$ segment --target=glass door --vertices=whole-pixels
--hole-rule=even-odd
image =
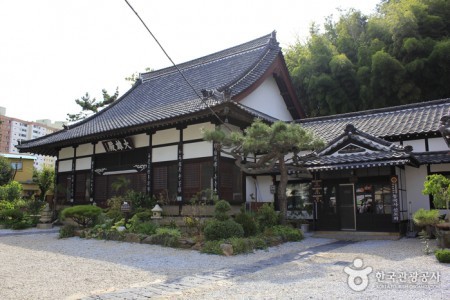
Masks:
[[[340,184],[339,187],[338,202],[339,200],[339,212],[340,218],[341,230],[356,230],[356,216],[354,194],[354,184]]]

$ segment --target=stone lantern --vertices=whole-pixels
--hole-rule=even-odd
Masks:
[[[52,222],[51,224],[52,216],[53,215],[48,203],[47,203],[41,213],[39,220],[40,223],[37,224],[37,228],[40,229],[51,229],[53,226]]]
[[[161,207],[157,204],[156,204],[154,208],[151,210],[153,214],[151,218],[154,219],[161,219],[162,217],[162,213],[163,211]]]

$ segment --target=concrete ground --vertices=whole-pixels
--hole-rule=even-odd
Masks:
[[[438,263],[433,255],[423,255],[423,245],[419,239],[363,241],[338,241],[331,239],[307,237],[303,242],[289,243],[251,254],[229,257],[201,254],[195,251],[166,248],[158,246],[74,238],[58,240],[56,230],[0,231],[0,299],[204,299],[395,299],[406,297],[416,299],[450,299],[450,265]],[[429,246],[435,247],[433,240]]]

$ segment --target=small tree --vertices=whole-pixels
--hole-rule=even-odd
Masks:
[[[278,189],[278,197],[280,205],[281,217],[281,222],[285,224],[287,212],[287,203],[286,190],[288,179],[288,167],[293,168],[303,169],[303,163],[307,156],[301,156],[299,151],[315,150],[325,145],[321,140],[317,138],[309,131],[295,123],[286,123],[279,120],[271,125],[266,124],[261,120],[257,118],[243,133],[239,132],[232,132],[226,135],[222,130],[209,131],[205,132],[204,136],[205,140],[217,142],[222,145],[221,151],[232,156],[236,159],[235,164],[243,171],[248,174],[261,174],[273,171],[276,164],[280,175],[280,183]],[[248,160],[250,154],[254,156]]]
[[[40,199],[43,203],[45,200],[45,196],[46,198],[47,193],[53,189],[55,172],[54,173],[54,169],[48,166],[44,166],[42,170],[33,169],[33,182],[37,184],[39,188],[40,192],[39,200]]]
[[[429,176],[428,174],[427,179],[424,183],[424,190],[421,192],[426,195],[433,195],[433,201],[435,208],[439,208],[446,207],[446,220],[450,220],[449,212],[450,192],[450,180],[444,176],[440,174],[434,174]]]
[[[10,162],[5,157],[1,156],[0,157],[0,186],[6,185],[11,179],[12,177],[13,172]]]

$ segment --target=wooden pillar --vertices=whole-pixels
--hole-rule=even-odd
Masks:
[[[61,149],[57,149],[57,153],[55,163],[55,171],[54,182],[54,186],[53,191],[54,189],[53,202],[53,208],[54,212],[56,211],[56,207],[58,195],[59,173],[58,175],[59,169],[59,150]]]
[[[177,201],[181,203],[182,203],[183,199],[183,155],[184,157],[183,148],[183,129],[187,127],[176,127],[179,131],[179,140],[177,154],[177,168],[178,172],[177,189]]]
[[[213,143],[213,178],[212,187],[213,191],[218,197],[220,200],[220,182],[219,173],[220,153],[220,144],[218,143]]]
[[[96,204],[95,200],[94,202],[95,196],[95,166],[96,146],[97,142],[94,142],[92,143],[93,151],[91,158],[90,180],[90,201],[92,204]]]
[[[149,144],[147,152],[147,163],[146,190],[146,194],[150,196],[151,196],[152,192],[153,185],[152,170],[152,143],[154,131],[151,131],[146,134],[149,136]]]
[[[76,170],[76,161],[77,151],[76,151],[78,146],[73,146],[74,151],[73,156],[72,162],[71,179],[70,197],[70,201],[73,205],[74,202],[75,192],[76,187],[75,182],[76,178],[75,174]]]

